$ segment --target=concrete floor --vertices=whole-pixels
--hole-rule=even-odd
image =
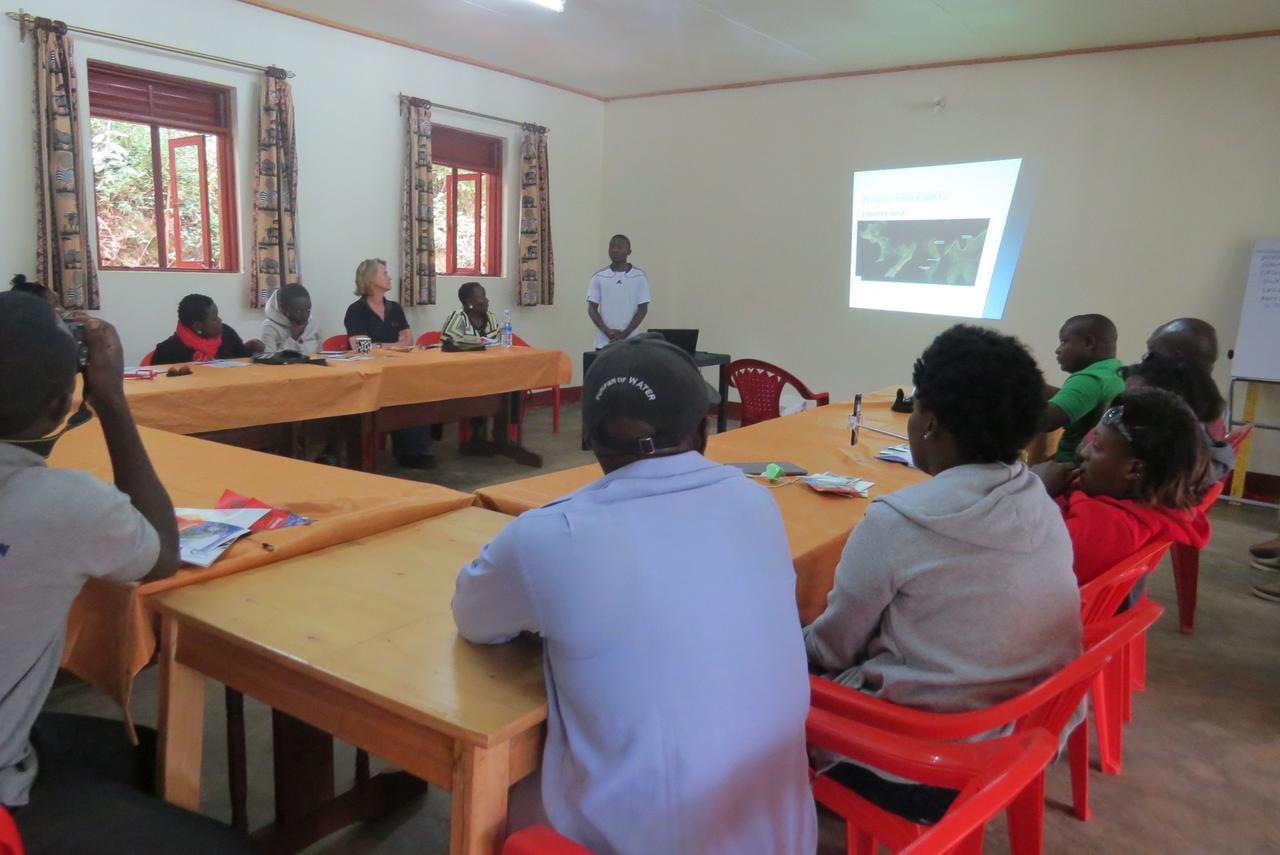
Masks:
[[[1152,631],[1149,643],[1148,690],[1136,696],[1134,723],[1125,730],[1124,771],[1117,778],[1091,773],[1092,821],[1082,824],[1069,815],[1070,786],[1065,760],[1049,769],[1045,836],[1048,853],[1280,853],[1280,606],[1249,596],[1246,546],[1273,535],[1275,516],[1266,510],[1220,507],[1213,512],[1214,540],[1203,555],[1195,635],[1179,635],[1172,577],[1166,565],[1153,578],[1150,594],[1170,610]],[[449,795],[434,789],[394,815],[337,833],[307,850],[310,855],[447,852]],[[427,473],[384,471],[465,490],[527,476],[534,471],[502,458],[462,458],[450,428],[436,450],[439,466]],[[271,721],[266,707],[246,698],[250,826],[266,824],[272,817]],[[212,816],[229,819],[222,686],[209,683],[202,810]],[[593,459],[578,449],[578,408],[565,407],[561,434],[551,434],[549,410],[531,412],[525,444],[544,454],[547,469],[572,467]],[[114,717],[113,704],[83,684],[56,689],[49,708]],[[140,724],[155,724],[157,672],[151,667],[138,678],[133,711]],[[821,853],[844,852],[842,823],[823,816]],[[355,751],[342,744],[337,748],[340,789],[351,783]],[[989,826],[986,852],[1008,852],[1002,819]]]

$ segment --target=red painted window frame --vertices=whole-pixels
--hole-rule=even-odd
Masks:
[[[433,128],[433,165],[450,169],[450,174],[446,178],[446,240],[443,269],[436,270],[439,275],[502,277],[502,268],[504,231],[502,227],[502,186],[504,143],[502,139],[435,124]],[[459,170],[476,173],[477,193],[475,232],[477,267],[458,269],[456,261],[457,210],[456,201],[456,181],[469,180],[470,176],[458,176]],[[482,209],[484,213],[483,230],[481,218]]]
[[[184,269],[213,270],[208,179],[205,139],[203,135],[185,137],[169,138],[168,144],[169,174],[171,178],[169,185],[169,211],[175,218],[180,208],[180,200],[178,196],[178,182],[172,178],[177,172],[176,152],[178,148],[193,147],[197,149],[198,165],[201,193],[201,213],[203,261],[186,261],[183,257],[182,237],[181,230],[175,222],[173,231],[175,258],[174,267]]]
[[[234,143],[231,125],[231,89],[204,82],[90,60],[87,64],[89,88],[90,118],[112,119],[148,125],[151,133],[152,170],[159,265],[152,267],[101,266],[102,271],[186,271],[236,273],[240,271],[239,233],[235,202]],[[200,163],[206,258],[210,266],[184,264],[181,260],[180,233],[174,267],[168,264],[167,204],[175,194],[167,193],[163,185],[162,157],[159,132],[162,128],[195,131],[218,139],[219,216],[222,250],[222,267],[213,267],[206,157],[202,138]],[[102,79],[126,81],[149,90],[146,104],[140,96],[127,104],[124,99],[104,98],[97,85]],[[183,109],[183,98],[209,108],[203,112]],[[92,208],[96,217],[97,201],[95,184]]]

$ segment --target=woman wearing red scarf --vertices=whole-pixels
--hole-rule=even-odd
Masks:
[[[158,365],[193,362],[205,362],[215,359],[230,359],[247,357],[264,350],[263,343],[255,339],[244,343],[233,328],[221,322],[215,302],[206,295],[192,294],[183,298],[178,305],[178,324],[175,334],[156,345],[152,364]]]

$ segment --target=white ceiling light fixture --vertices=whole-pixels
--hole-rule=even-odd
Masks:
[[[556,12],[562,12],[564,8],[564,0],[528,0],[536,5],[549,9]]]

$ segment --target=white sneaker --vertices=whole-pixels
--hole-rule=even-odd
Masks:
[[[1250,577],[1251,587],[1251,593],[1259,598],[1274,602],[1280,602],[1280,566],[1267,565],[1255,560],[1251,565]]]

